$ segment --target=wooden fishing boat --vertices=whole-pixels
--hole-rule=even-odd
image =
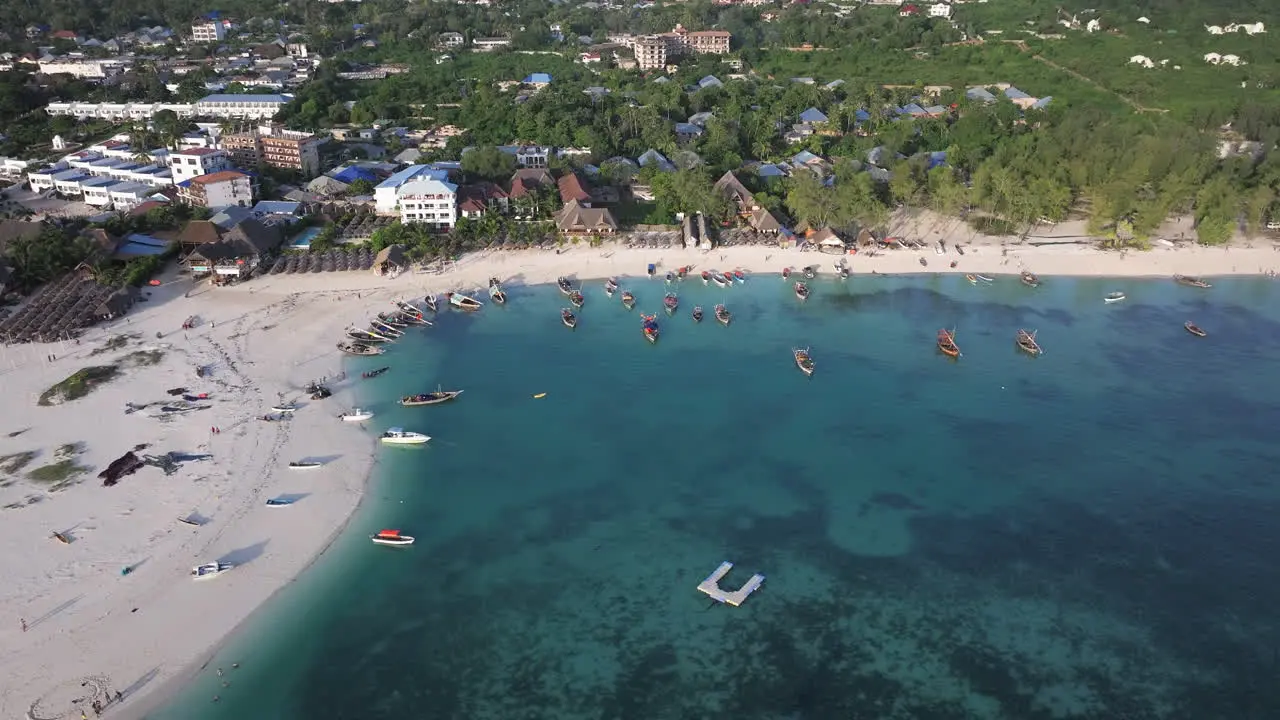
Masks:
[[[340,342],[336,345],[341,351],[353,355],[370,356],[384,354],[385,349],[355,341],[349,342]]]
[[[628,291],[623,291],[621,298],[622,305],[628,310],[634,309],[636,301],[634,295]]]
[[[424,317],[420,310],[411,312],[407,310],[402,310],[392,315],[398,320],[408,325],[430,326],[432,323]]]
[[[670,271],[665,274],[665,280],[666,284],[671,284],[676,280],[674,273]]]
[[[371,321],[370,330],[374,332],[388,336],[396,340],[404,335],[403,331],[376,318]]]
[[[273,507],[277,508],[282,507],[286,507],[292,505],[296,500],[289,498],[270,498],[265,501],[266,507]]]
[[[585,298],[582,293],[575,289],[569,293],[568,297],[571,304],[576,308],[581,310],[585,303]]]
[[[851,272],[848,266],[843,264],[836,265],[836,270],[839,280],[846,280],[851,276]]]
[[[675,293],[667,292],[664,297],[664,308],[669,315],[673,315],[678,307],[678,298]]]
[[[785,281],[789,280],[793,271],[791,267],[786,267],[782,270],[781,275],[782,279]]]
[[[384,529],[375,534],[370,536],[373,543],[382,545],[393,546],[405,546],[412,545],[416,539],[412,536],[404,535],[398,530]]]
[[[657,342],[660,332],[656,315],[646,315],[642,314],[642,331],[646,340],[653,344]]]
[[[739,283],[745,283],[746,276],[744,272],[738,268],[733,271],[733,278]]]
[[[482,303],[472,298],[457,292],[450,292],[445,294],[450,304],[450,305],[464,311],[473,312],[481,309]]]
[[[696,306],[692,312],[692,316],[695,322],[701,322],[703,318],[703,308],[700,306]]]
[[[438,387],[437,391],[403,397],[399,402],[401,406],[410,407],[423,406],[440,404],[454,399],[464,392],[463,390],[453,391],[444,391]]]
[[[411,316],[422,316],[422,311],[417,306],[409,302],[401,300],[396,300],[395,304],[400,311]]]
[[[606,295],[611,299],[619,287],[618,283],[616,278],[612,277],[606,281],[605,288]]]
[[[1175,275],[1174,278],[1176,282],[1183,285],[1200,288],[1209,288],[1213,286],[1201,279],[1195,277],[1182,275]]]
[[[382,324],[386,325],[398,330],[407,328],[409,324],[400,317],[398,313],[391,313],[381,312],[376,314],[376,319]]]
[[[562,276],[557,279],[557,284],[563,295],[569,295],[574,289],[572,282],[566,277]]]
[[[369,379],[375,378],[389,371],[390,367],[388,365],[383,367],[368,371],[362,373],[362,378]]]
[[[815,366],[809,352],[809,348],[793,348],[793,357],[798,368],[807,376],[811,376],[814,372]]]
[[[955,342],[955,330],[939,329],[937,337],[937,346],[940,351],[946,355],[953,358],[959,358],[961,354],[959,349]]]
[[[732,284],[732,279],[726,279],[725,276],[717,271],[713,271],[712,281],[720,287],[727,287]]]
[[[1016,341],[1017,347],[1031,356],[1037,356],[1042,355],[1043,351],[1036,341],[1036,331],[1027,331],[1020,328],[1017,332]]]
[[[234,568],[235,565],[218,562],[213,562],[200,565],[195,567],[189,572],[193,580],[206,580],[220,575]]]
[[[349,339],[362,343],[383,343],[390,342],[391,338],[387,337],[362,329],[352,327],[347,329],[346,334]]]
[[[495,283],[490,285],[489,290],[489,295],[494,304],[503,305],[507,302],[507,297],[501,286]],[[492,284],[497,279],[495,278],[490,280]]]
[[[295,412],[299,409],[298,405],[291,403],[287,403],[285,404],[278,404],[271,407],[272,412],[286,414]]]
[[[1038,278],[1035,274],[1025,271],[1021,272],[1021,282],[1026,286],[1034,288],[1041,284]]]
[[[434,313],[438,313],[438,306],[436,297],[434,294],[430,294],[424,297],[424,302],[428,311]]]
[[[794,291],[797,298],[803,301],[809,297],[810,292],[808,286],[803,282],[796,282],[794,286]]]
[[[61,532],[56,532],[56,531],[52,533],[52,537],[60,542],[64,544],[71,544],[71,540],[69,536]]]
[[[809,280],[812,280],[816,278],[818,273],[819,267],[816,265],[811,265],[805,267],[803,271],[804,277]]]
[[[683,280],[691,270],[693,268],[690,266],[682,266],[676,269],[677,277],[679,280]]]
[[[990,283],[994,282],[993,278],[980,274],[976,274],[975,277],[979,280],[985,282]]]
[[[971,274],[966,274],[965,279],[971,284],[976,285],[978,282],[977,277]]]
[[[322,466],[322,463],[317,461],[292,461],[287,465],[291,469],[314,469]]]
[[[655,276],[656,270],[656,264],[650,262],[647,266],[647,275],[651,278]]]
[[[576,328],[577,322],[577,317],[570,308],[562,308],[561,313],[562,323],[567,327],[571,329]]]
[[[735,277],[731,271],[727,271],[723,273],[723,277],[727,284],[727,285],[731,285],[735,282]]]
[[[704,285],[708,285],[710,281],[711,277],[711,273],[705,270],[701,272],[701,278],[704,284]]]
[[[1188,321],[1184,324],[1184,328],[1190,333],[1198,337],[1206,337],[1208,333],[1190,321]]]
[[[723,304],[717,304],[714,309],[715,316],[718,322],[727,327],[731,323],[732,315]]]
[[[1104,298],[1104,303],[1110,304],[1122,301],[1126,299],[1125,293],[1118,291],[1107,294]]]

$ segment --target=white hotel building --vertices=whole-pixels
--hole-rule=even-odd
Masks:
[[[182,117],[195,117],[264,120],[274,117],[284,105],[292,99],[292,94],[213,94],[193,103],[51,103],[46,106],[46,112],[52,116],[64,115],[84,119],[97,119],[113,121],[128,121],[149,120],[159,111],[168,110]]]
[[[426,223],[439,230],[450,230],[457,220],[457,185],[448,182],[448,171],[423,165],[414,165],[397,172],[375,188],[375,204],[378,214],[399,215],[402,223]]]

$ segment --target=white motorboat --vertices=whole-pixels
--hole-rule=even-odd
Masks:
[[[191,569],[190,576],[195,580],[206,580],[217,576],[233,569],[234,565],[216,562],[199,565]]]
[[[295,404],[289,403],[287,404],[279,404],[271,407],[271,411],[279,413],[294,413],[299,407]]]
[[[304,461],[293,461],[288,464],[289,469],[315,469],[323,466],[323,463],[316,461],[302,460]]]
[[[413,536],[403,535],[399,530],[385,529],[371,536],[372,543],[393,546],[405,546],[413,544],[415,539]]]
[[[1108,294],[1104,298],[1104,303],[1108,303],[1108,304],[1122,301],[1126,299],[1126,296],[1123,292],[1117,291]]]
[[[425,434],[409,431],[397,427],[391,428],[382,434],[381,441],[388,444],[423,444],[429,441],[431,438]]]
[[[338,415],[339,419],[348,422],[360,422],[367,421],[375,416],[372,412],[356,408],[351,411]]]

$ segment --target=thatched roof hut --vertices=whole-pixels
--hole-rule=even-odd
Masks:
[[[378,275],[385,275],[402,271],[408,268],[409,263],[404,246],[396,244],[386,247],[375,256],[372,268],[373,272]]]

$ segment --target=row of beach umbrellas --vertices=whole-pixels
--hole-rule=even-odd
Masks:
[[[335,249],[319,252],[295,253],[279,257],[269,270],[270,274],[285,274],[331,272],[339,271],[368,270],[373,266],[374,254],[367,248],[345,250]]]

